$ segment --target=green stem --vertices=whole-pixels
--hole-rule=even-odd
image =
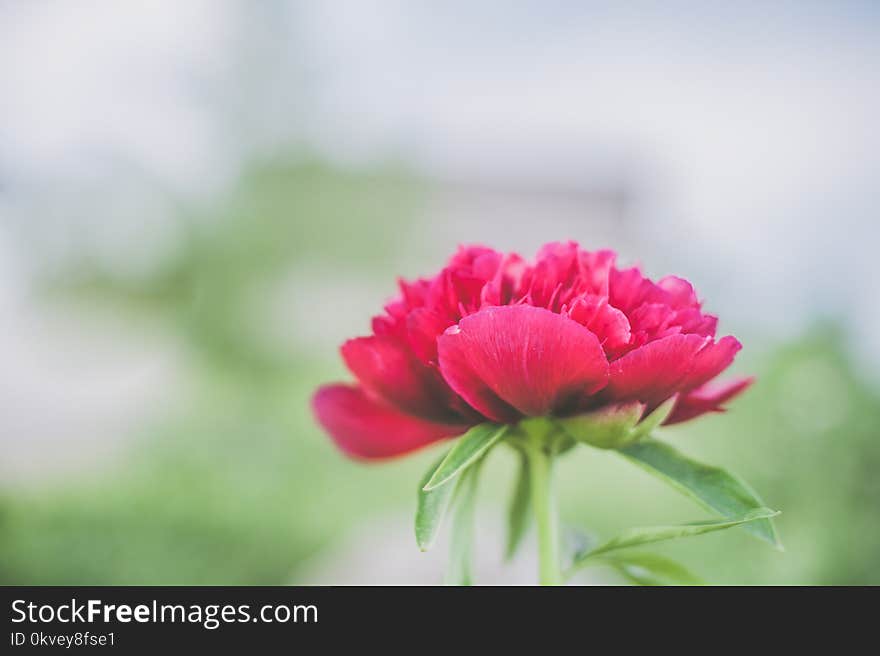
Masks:
[[[559,585],[564,581],[560,568],[559,545],[559,527],[553,478],[553,456],[540,445],[532,443],[524,449],[529,462],[530,483],[532,503],[536,519],[539,555],[539,581],[541,585]]]

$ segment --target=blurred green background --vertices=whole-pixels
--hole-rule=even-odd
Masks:
[[[444,553],[418,554],[411,532],[416,483],[439,449],[383,464],[365,465],[345,460],[315,425],[308,404],[316,385],[348,377],[335,350],[344,338],[367,332],[370,318],[394,292],[394,277],[431,273],[459,243],[482,242],[531,255],[543,241],[573,238],[588,247],[617,247],[625,261],[642,260],[650,274],[680,273],[692,279],[722,323],[746,345],[733,370],[759,380],[728,412],[660,432],[689,456],[739,472],[781,515],[777,521],[787,552],[777,553],[740,531],[725,531],[662,547],[710,582],[725,584],[880,584],[880,397],[869,343],[859,343],[879,305],[856,264],[876,228],[860,172],[877,159],[856,128],[820,145],[807,165],[796,148],[749,175],[751,157],[733,174],[720,163],[748,148],[732,139],[727,150],[663,147],[680,134],[702,144],[719,125],[692,108],[678,134],[669,115],[644,124],[624,110],[619,125],[600,117],[581,131],[563,99],[540,93],[533,70],[518,68],[511,89],[546,100],[528,110],[467,109],[483,93],[509,108],[509,90],[493,84],[511,76],[491,55],[526,56],[514,35],[535,28],[536,47],[562,37],[578,42],[615,11],[537,5],[507,19],[502,35],[467,34],[461,47],[490,56],[474,86],[461,83],[470,74],[427,36],[450,34],[465,9],[430,12],[380,2],[387,23],[426,37],[426,46],[407,39],[383,45],[385,23],[361,27],[379,40],[359,38],[345,20],[348,11],[272,2],[260,10],[230,1],[184,15],[126,27],[163,53],[159,68],[202,74],[171,77],[210,110],[181,125],[175,113],[124,119],[132,134],[147,134],[135,149],[112,130],[94,132],[116,149],[109,155],[75,139],[95,128],[73,121],[28,134],[33,109],[53,104],[5,68],[5,90],[20,90],[0,134],[0,253],[4,285],[0,289],[4,461],[0,481],[0,584],[153,584],[430,583],[441,581]],[[561,463],[562,521],[606,537],[625,527],[703,519],[704,511],[611,453],[578,448]],[[528,582],[534,577],[529,555],[503,565],[501,522],[516,462],[501,451],[489,464],[481,493],[477,582]],[[777,15],[767,42],[785,32],[792,62],[809,60],[822,39],[811,31],[828,18],[795,12]],[[64,13],[7,8],[21,61],[39,69],[45,62],[31,59],[43,26],[65,22]],[[714,89],[690,64],[700,54],[683,49],[669,67],[680,77],[655,100],[687,106],[688,84]],[[104,116],[164,86],[137,68],[141,86],[102,106],[92,92],[65,91]],[[832,18],[876,46],[876,14],[844,2]],[[735,43],[744,25],[705,10],[689,29]],[[624,90],[641,81],[625,69],[620,80],[596,92],[611,116],[634,101]],[[215,12],[228,18],[194,54],[174,49],[197,23]],[[330,43],[362,53],[375,70],[318,58]],[[677,42],[666,16],[648,12],[639,24],[659,41]],[[761,79],[764,59],[733,59],[743,89]],[[845,179],[828,176],[826,155],[844,151],[855,160]],[[425,70],[394,69],[402,90],[384,78],[383,46],[398,66],[417,59]],[[739,107],[720,126],[761,142],[767,133],[740,122]],[[451,108],[443,97],[415,103],[431,78],[463,108]],[[831,213],[809,193],[818,179],[847,218]],[[847,65],[845,52],[824,77],[802,87],[818,94]],[[123,18],[106,3],[95,4],[108,38]],[[192,127],[210,123],[209,148],[189,150]],[[544,63],[566,85],[589,84],[575,71]],[[819,113],[804,120],[805,131],[839,124]],[[157,155],[144,145],[158,128],[174,130],[155,142]],[[490,3],[470,18],[490,20],[499,8]],[[618,582],[609,572],[595,572],[583,582]],[[772,107],[746,105],[754,117],[774,116]],[[868,77],[877,59],[861,52]],[[378,133],[386,146],[364,154]],[[581,97],[587,118],[596,97]],[[96,88],[114,87],[100,71]],[[489,131],[492,138],[474,145],[474,135]],[[75,38],[62,52],[81,53]],[[768,119],[766,131],[788,129]],[[376,130],[354,136],[361,123]],[[632,135],[619,126],[642,125]]]
[[[345,460],[315,426],[308,407],[310,394],[319,383],[345,376],[334,349],[316,353],[290,348],[297,320],[272,327],[273,307],[253,300],[294,264],[344,261],[346,272],[379,280],[391,293],[394,270],[385,263],[394,244],[369,233],[394,234],[417,205],[425,186],[393,173],[342,174],[313,162],[259,164],[241,180],[222,219],[204,229],[195,221],[183,247],[150,277],[135,281],[118,279],[89,260],[44,284],[44,303],[67,302],[71,312],[113,312],[112,321],[124,321],[131,340],[145,331],[160,331],[179,344],[183,370],[169,406],[132,429],[135,438],[112,460],[88,475],[36,486],[7,487],[0,502],[0,575],[5,584],[112,584],[117,583],[268,584],[298,581],[305,563],[356,527],[398,512],[404,524],[414,510],[414,485],[437,451],[368,467]],[[722,583],[877,583],[876,558],[880,550],[880,488],[876,475],[880,460],[876,431],[880,417],[878,392],[858,379],[843,347],[844,336],[832,323],[807,328],[801,337],[783,345],[751,340],[736,369],[757,374],[759,383],[727,413],[663,431],[665,436],[693,456],[727,466],[747,477],[773,507],[784,509],[779,524],[788,552],[779,554],[739,532],[716,534],[666,548],[711,581]],[[625,527],[701,518],[703,512],[632,466],[605,452],[579,448],[562,462],[560,495],[565,523],[606,535]],[[516,463],[502,455],[490,466],[483,503],[500,517]],[[350,301],[344,295],[317,299],[332,306]]]

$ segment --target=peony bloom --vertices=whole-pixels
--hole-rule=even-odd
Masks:
[[[515,253],[503,254],[485,247],[462,247],[435,277],[400,282],[400,293],[372,323],[372,335],[349,340],[341,347],[342,355],[357,383],[327,385],[316,392],[313,403],[317,418],[343,451],[354,457],[371,459],[396,456],[441,439],[459,435],[485,421],[512,425],[527,417],[575,418],[608,416],[622,409],[636,422],[664,405],[663,422],[669,424],[688,420],[705,413],[722,411],[722,405],[745,389],[752,379],[740,379],[721,384],[712,382],[733,360],[741,345],[732,335],[715,339],[717,317],[705,313],[690,282],[672,275],[652,282],[637,268],[618,269],[613,250],[584,251],[574,242],[546,244],[531,264]]]

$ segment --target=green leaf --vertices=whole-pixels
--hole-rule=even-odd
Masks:
[[[556,420],[557,422],[568,435],[578,441],[586,443],[598,448],[610,449],[619,448],[632,442],[631,436],[645,408],[644,404],[637,402],[608,406],[594,411]]]
[[[628,553],[596,559],[599,563],[604,563],[612,567],[625,578],[638,585],[653,586],[686,585],[705,585],[704,581],[681,565],[672,560],[660,555],[644,552],[626,552]]]
[[[623,448],[619,452],[638,465],[727,519],[737,519],[752,511],[764,508],[764,503],[748,485],[732,474],[720,468],[704,465],[682,455],[670,446],[652,439],[648,439]],[[770,517],[744,523],[742,528],[781,549],[782,548]]]
[[[455,585],[468,586],[472,584],[471,567],[471,547],[473,536],[474,513],[480,468],[479,463],[463,474],[456,487],[452,533],[450,547],[450,557],[444,583],[448,585]]]
[[[506,551],[507,560],[513,558],[525,535],[529,524],[531,504],[530,481],[527,456],[521,455],[519,470],[508,513],[508,529]]]
[[[589,560],[620,550],[642,545],[708,533],[733,527],[755,521],[766,520],[779,514],[779,512],[766,508],[761,508],[749,512],[739,518],[732,520],[712,520],[696,522],[680,525],[634,528],[625,530],[620,534],[586,553],[578,558],[572,567],[577,568],[582,566]]]
[[[457,440],[456,444],[438,466],[429,480],[423,487],[423,491],[430,491],[443,485],[458,475],[477,460],[492,446],[506,434],[511,426],[485,423],[473,427]]]
[[[419,485],[418,492],[417,508],[415,518],[415,533],[418,546],[421,551],[427,551],[433,544],[453,496],[457,483],[452,483],[427,492],[422,489],[446,457],[445,454],[435,465],[428,470]]]

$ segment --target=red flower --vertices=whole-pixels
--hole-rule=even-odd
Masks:
[[[664,423],[674,423],[721,410],[721,405],[745,389],[752,379],[743,379],[717,386],[708,383],[730,365],[741,345],[732,335],[715,340],[717,317],[703,313],[692,285],[684,279],[669,276],[654,283],[635,268],[617,269],[613,250],[586,252],[573,242],[544,245],[532,265],[516,254],[505,255],[484,247],[461,248],[435,278],[399,282],[400,293],[373,322],[373,335],[347,341],[340,350],[357,383],[328,385],[317,391],[313,403],[317,418],[345,453],[362,458],[383,458],[405,453],[442,438],[455,436],[482,422],[516,423],[524,417],[545,416],[565,417],[639,401],[643,416],[675,396],[674,408]]]

